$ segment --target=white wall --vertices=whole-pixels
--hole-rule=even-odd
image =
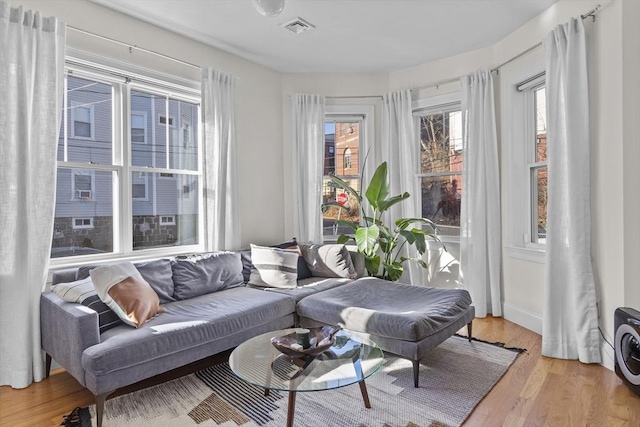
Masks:
[[[281,124],[281,74],[267,68],[186,38],[87,1],[67,0],[12,0],[12,6],[38,11],[44,16],[56,16],[68,25],[177,58],[196,65],[211,66],[224,72],[238,76],[237,97],[237,137],[239,165],[239,188],[242,247],[248,247],[249,242],[264,243],[280,241],[285,237],[283,216],[284,200],[282,189],[283,143]],[[187,66],[133,49],[131,54],[128,48],[68,29],[67,36],[67,46],[195,81],[200,81],[199,69]]]

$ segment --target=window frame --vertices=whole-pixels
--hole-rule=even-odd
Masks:
[[[462,175],[462,169],[459,173],[451,172],[440,172],[424,173],[421,171],[420,156],[420,146],[419,142],[420,134],[420,125],[419,118],[426,115],[457,111],[462,111],[462,95],[461,91],[455,91],[450,93],[423,98],[412,102],[412,113],[415,121],[416,137],[416,152],[415,156],[417,164],[416,170],[418,171],[416,178],[418,181],[416,188],[421,190],[422,186],[421,182],[423,177],[432,177],[456,175]],[[460,236],[442,234],[438,234],[438,238],[444,243],[460,243]],[[419,192],[418,199],[418,206],[422,206],[422,191]],[[464,129],[464,114],[462,118]]]
[[[159,215],[159,225],[162,226],[176,225],[175,215]],[[165,221],[166,218],[171,218],[171,220],[169,221]]]
[[[141,116],[143,119],[144,124],[145,122],[145,126],[143,129],[144,133],[143,136],[143,140],[142,142],[136,141],[131,140],[131,144],[148,144],[148,134],[146,125],[148,122],[147,112],[141,111],[131,111],[130,116]]]
[[[508,65],[501,69],[500,89],[502,110],[501,122],[503,175],[502,180],[503,191],[504,231],[505,253],[511,258],[544,264],[546,245],[531,242],[525,237],[533,231],[532,222],[533,212],[531,186],[531,172],[530,165],[535,157],[535,144],[531,150],[525,142],[530,135],[535,136],[535,119],[532,101],[528,103],[526,92],[519,90],[538,85],[540,81],[536,79],[544,75],[545,69],[544,49],[536,49],[523,58]]]
[[[72,217],[72,229],[76,230],[83,229],[93,229],[94,227],[94,218],[92,217]],[[76,225],[76,221],[79,220],[87,220],[88,219],[90,224],[86,225],[79,225],[81,226]]]
[[[204,224],[204,186],[203,159],[201,123],[197,124],[199,130],[193,139],[198,151],[197,168],[193,170],[139,167],[131,165],[131,150],[135,143],[131,143],[130,126],[130,116],[133,111],[130,104],[130,90],[150,91],[173,100],[188,102],[198,105],[197,118],[201,117],[201,98],[199,82],[183,79],[86,53],[68,49],[65,65],[65,74],[98,82],[113,85],[112,102],[113,139],[111,164],[72,162],[68,161],[66,147],[64,159],[57,161],[57,169],[86,169],[103,172],[111,172],[113,176],[113,251],[100,254],[92,254],[55,258],[50,258],[50,267],[54,269],[71,267],[93,262],[98,263],[119,260],[141,260],[192,252],[203,251],[205,247]],[[146,191],[149,195],[149,173],[158,174],[153,176],[154,182],[161,172],[173,174],[172,179],[176,179],[178,175],[194,175],[198,181],[197,238],[199,243],[134,250],[133,233],[133,203],[139,199],[132,199],[132,173],[147,172]],[[63,132],[65,138],[71,139],[66,117]],[[92,190],[95,195],[95,178],[92,178]],[[66,76],[65,78],[65,101],[66,99]],[[148,131],[144,133],[148,141]],[[91,129],[95,129],[95,121]]]
[[[71,174],[71,201],[95,201],[95,170],[91,169],[83,168],[70,168]],[[90,176],[91,180],[91,190],[76,190],[76,175],[86,176]],[[90,191],[89,197],[78,197],[78,191]],[[78,172],[82,170],[90,173],[87,175]]]

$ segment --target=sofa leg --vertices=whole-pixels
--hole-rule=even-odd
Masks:
[[[472,340],[472,321],[471,321],[467,324],[468,340],[470,343]]]
[[[102,424],[104,412],[104,406],[107,396],[112,392],[107,392],[109,393],[103,393],[95,396],[96,402],[96,417],[97,427],[102,427]]]
[[[414,386],[415,388],[419,388],[419,371],[420,361],[418,360],[412,360],[413,366],[413,372]]]
[[[52,357],[47,353],[44,354],[46,354],[45,363],[45,378],[49,378],[50,374],[52,361]]]

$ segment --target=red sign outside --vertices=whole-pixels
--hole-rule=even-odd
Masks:
[[[342,206],[344,206],[347,202],[348,201],[348,197],[346,193],[344,192],[340,193],[338,193],[336,197],[336,202]]]

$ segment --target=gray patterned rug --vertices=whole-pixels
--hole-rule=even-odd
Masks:
[[[422,362],[419,389],[414,388],[411,361],[389,356],[380,370],[366,381],[372,406],[370,410],[364,407],[359,387],[355,385],[333,390],[297,394],[294,426],[377,427],[429,427],[460,426],[471,413],[475,407],[500,379],[522,350],[502,348],[498,345],[477,341],[469,343],[467,339],[454,336],[432,351]],[[225,363],[172,381],[106,401],[104,427],[134,426],[139,427],[227,426],[260,427],[281,427],[286,424],[287,404],[287,392],[272,391],[268,397],[263,396],[263,390],[249,385],[238,379]],[[94,406],[74,414],[90,418],[95,426]]]

